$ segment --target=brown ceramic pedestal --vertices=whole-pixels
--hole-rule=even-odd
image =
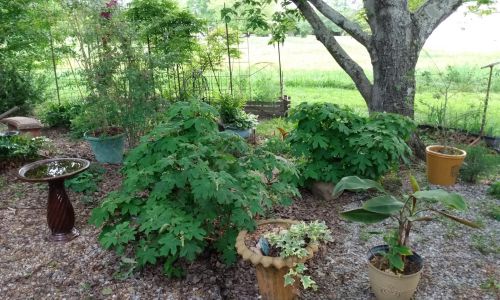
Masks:
[[[48,226],[51,231],[51,235],[49,235],[49,240],[65,242],[73,239],[79,235],[79,231],[74,228],[75,218],[74,210],[65,190],[64,181],[82,172],[88,168],[90,164],[90,162],[86,160],[74,158],[62,158],[58,159],[50,159],[38,161],[24,166],[20,169],[18,175],[20,179],[30,182],[48,182],[49,188],[47,210],[47,220]],[[36,167],[58,161],[78,162],[82,167],[75,171],[57,176],[50,177],[36,178],[26,177],[26,173]]]

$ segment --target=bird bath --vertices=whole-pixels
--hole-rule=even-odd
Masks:
[[[79,232],[74,228],[75,218],[74,210],[65,190],[64,181],[82,172],[88,168],[91,163],[87,160],[75,158],[58,158],[56,159],[49,159],[37,161],[26,165],[21,168],[18,173],[18,177],[23,180],[29,182],[48,182],[49,188],[47,210],[47,222],[51,232],[49,239],[53,241],[70,241],[79,235]]]

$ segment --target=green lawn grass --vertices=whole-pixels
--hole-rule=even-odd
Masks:
[[[292,100],[292,107],[297,105],[302,102],[307,102],[311,103],[320,102],[328,102],[352,108],[356,112],[363,115],[367,115],[367,106],[357,90],[353,90],[336,88],[290,87],[286,89]],[[473,93],[460,92],[455,94],[453,98],[449,100],[449,109],[447,114],[449,127],[453,127],[465,129],[473,132],[478,131],[480,124],[480,115],[482,107],[482,103],[484,95]],[[440,104],[444,100],[436,100],[431,92],[423,92],[416,95],[415,104],[416,113],[415,118],[418,123],[432,123],[436,121],[431,119],[430,111],[427,105],[431,106]],[[488,108],[486,130],[488,134],[500,135],[500,93],[493,93],[491,97]]]

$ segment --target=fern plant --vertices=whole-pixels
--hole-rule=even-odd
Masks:
[[[100,206],[93,210],[91,222],[97,226],[104,225],[99,240],[105,249],[114,248],[120,256],[127,249],[133,253],[139,267],[149,264],[164,263],[164,273],[170,276],[178,276],[183,273],[174,263],[179,260],[193,260],[206,249],[213,248],[222,254],[227,263],[236,261],[235,240],[238,232],[243,229],[251,230],[255,228],[254,217],[263,214],[275,204],[290,204],[293,196],[298,195],[298,190],[293,184],[296,180],[297,174],[293,165],[264,150],[251,148],[244,140],[235,135],[218,131],[216,122],[218,118],[217,111],[207,104],[197,101],[189,103],[181,102],[173,104],[168,111],[166,121],[144,137],[139,145],[128,154],[123,170],[124,180],[120,190],[110,194]]]

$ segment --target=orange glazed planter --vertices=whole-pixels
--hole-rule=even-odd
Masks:
[[[298,289],[296,285],[290,285],[285,287],[284,276],[295,263],[302,263],[311,258],[318,249],[318,244],[311,244],[306,247],[309,254],[307,257],[300,259],[292,257],[286,258],[265,256],[255,252],[248,248],[245,244],[245,238],[248,232],[245,230],[240,232],[237,238],[236,243],[237,252],[241,255],[244,260],[250,262],[255,266],[260,295],[261,295],[263,300],[286,300],[297,299],[299,294]],[[261,226],[267,224],[276,224],[286,228],[298,223],[298,221],[283,219],[268,219],[270,220],[257,221],[257,226]]]
[[[431,145],[426,148],[426,153],[427,175],[429,183],[439,185],[447,186],[455,184],[461,166],[466,156],[466,152],[458,148],[436,145]],[[459,154],[446,154],[440,153],[441,150],[446,148],[453,150]]]

